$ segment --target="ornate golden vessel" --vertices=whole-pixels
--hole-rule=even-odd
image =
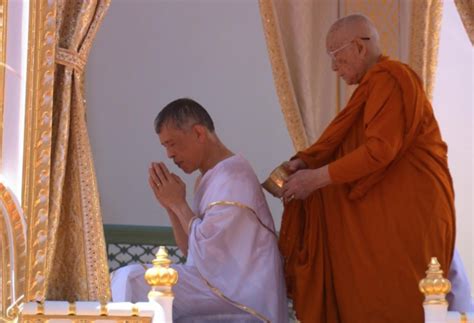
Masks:
[[[284,163],[282,163],[272,171],[267,179],[262,183],[262,187],[274,196],[278,198],[282,197],[282,188],[285,182],[289,178],[290,172],[286,168]]]

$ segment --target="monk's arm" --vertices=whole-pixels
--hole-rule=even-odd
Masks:
[[[369,96],[364,111],[365,143],[341,158],[329,164],[328,168],[330,177],[333,183],[343,183],[353,181],[368,175],[388,165],[396,156],[402,146],[405,126],[405,120],[403,108],[402,94],[400,88],[394,79],[387,73],[382,73],[373,79],[369,87]]]

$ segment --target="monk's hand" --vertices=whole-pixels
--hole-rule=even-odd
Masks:
[[[170,173],[166,166],[161,162],[157,163],[152,163],[149,169],[149,183],[157,199],[162,206],[167,209],[173,209],[181,205],[186,203],[186,187],[184,182],[177,175]]]
[[[306,169],[307,167],[306,163],[302,160],[298,158],[291,160],[283,163],[283,167],[291,174],[295,173],[297,171],[302,169]]]
[[[283,187],[283,199],[285,203],[289,202],[293,199],[305,199],[312,193],[316,190],[331,184],[331,181],[328,170],[328,166],[327,165],[317,169],[306,169],[298,170],[295,174],[290,175]]]

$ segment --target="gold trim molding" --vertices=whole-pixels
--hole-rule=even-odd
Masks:
[[[3,128],[4,102],[5,80],[6,54],[7,30],[7,26],[8,0],[0,0],[0,170],[2,165],[3,137]]]
[[[15,200],[13,195],[4,185],[0,183],[0,203],[1,207],[0,214],[0,256],[1,261],[0,265],[1,297],[1,304],[0,313],[1,317],[12,318],[19,301],[22,299],[25,290],[26,248],[25,222],[19,210],[19,206]]]
[[[111,303],[87,302],[76,302],[52,301],[43,302],[31,302],[23,305],[23,312],[20,318],[21,322],[48,322],[52,321],[81,322],[96,322],[100,321],[115,322],[133,322],[140,323],[151,322],[156,315],[155,306],[149,303]],[[109,307],[113,304],[116,306]]]
[[[151,323],[152,319],[149,317],[141,317],[119,316],[96,316],[90,315],[86,316],[72,315],[22,315],[22,322],[27,323],[46,323],[55,320],[53,321],[61,320],[73,322],[104,322],[104,320],[110,321],[116,323]]]
[[[51,144],[52,130],[52,111],[54,76],[54,67],[56,28],[56,2],[49,0],[30,1],[27,84],[24,146],[22,206],[27,222],[28,231],[27,236],[28,245],[26,301],[41,301],[45,300],[46,282],[45,272],[47,272],[46,263],[48,224]]]

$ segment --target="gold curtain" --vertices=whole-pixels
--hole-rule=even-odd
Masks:
[[[462,21],[470,40],[472,45],[474,45],[474,0],[454,0],[455,4],[460,15]]]
[[[387,55],[391,58],[400,60],[402,56],[402,52],[401,40],[402,36],[401,23],[401,12],[402,0],[340,0],[340,11],[341,17],[357,13],[364,14],[373,22],[376,27],[380,37],[380,44],[383,54]],[[343,80],[339,80],[339,85],[342,105],[340,109],[344,107],[356,86],[348,86]]]
[[[326,56],[325,43],[325,35],[331,24],[337,18],[338,8],[338,1],[328,0],[315,1],[259,0],[260,11],[277,93],[290,136],[297,151],[306,147],[317,138],[336,113],[337,102],[338,98],[336,77],[331,70],[331,60]]]
[[[378,31],[380,38],[380,45],[384,54],[396,59],[400,59],[400,7],[401,5],[400,0],[345,0],[343,6],[344,17],[346,15],[357,13],[362,13],[372,20]]]
[[[431,100],[433,93],[438,54],[440,29],[443,5],[442,0],[421,0],[419,1],[413,1],[411,11],[411,31],[409,55],[409,64],[418,74],[423,81],[426,93]]]
[[[86,124],[86,106],[84,88],[84,70],[95,35],[110,4],[110,0],[62,0],[57,2],[56,68],[55,73],[53,112],[49,230],[47,265],[46,298],[52,300],[97,300],[104,301],[110,299],[108,267],[96,179]]]
[[[436,69],[442,6],[441,0],[420,0],[409,2],[402,0],[325,0],[315,1],[259,0],[260,11],[277,94],[289,133],[296,150],[301,150],[316,139],[340,109],[344,107],[353,89],[337,79],[335,73],[331,71],[330,62],[325,51],[325,36],[330,26],[337,18],[353,13],[363,13],[373,21],[380,33],[382,51],[389,56],[409,63],[420,76],[424,83],[428,96],[431,97]]]
[[[325,37],[331,25],[337,18],[353,13],[363,13],[372,19],[380,31],[382,47],[385,53],[395,58],[400,58],[400,0],[387,0],[382,2],[378,0],[331,0],[311,1],[259,0],[260,10],[277,93],[290,136],[296,150],[301,150],[316,140],[328,124],[346,103],[353,89],[337,78],[336,74],[331,69],[331,61],[326,54]]]

